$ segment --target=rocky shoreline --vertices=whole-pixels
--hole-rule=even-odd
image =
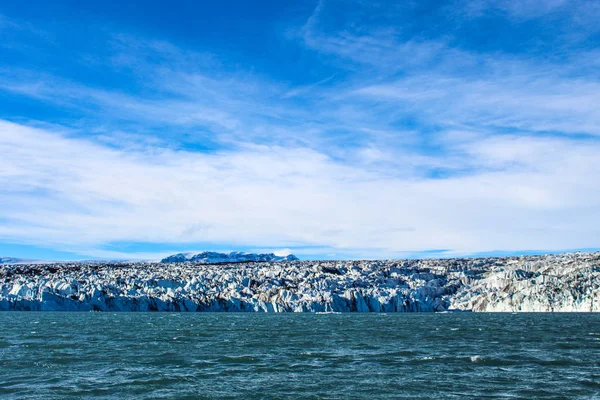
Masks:
[[[600,253],[568,253],[556,255],[485,258],[366,261],[301,261],[236,263],[232,264],[174,263],[64,263],[0,266],[0,310],[65,311],[119,311],[284,312],[438,312],[451,311],[504,312],[600,312]]]

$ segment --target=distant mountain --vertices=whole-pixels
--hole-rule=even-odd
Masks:
[[[0,257],[0,265],[22,264],[30,264],[41,263],[41,261],[35,260],[18,258],[10,257]]]
[[[169,256],[161,260],[162,263],[171,263],[192,262],[209,264],[214,263],[224,263],[247,262],[251,261],[260,262],[291,261],[299,260],[293,255],[281,256],[277,256],[273,253],[259,254],[240,252],[222,253],[206,251],[208,252],[194,253],[180,253]]]

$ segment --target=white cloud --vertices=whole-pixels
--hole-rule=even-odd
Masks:
[[[317,252],[342,254],[358,248],[383,256],[435,248],[461,253],[495,250],[556,249],[597,246],[598,229],[596,222],[600,216],[600,143],[592,141],[584,143],[566,139],[506,138],[480,139],[464,142],[456,151],[464,152],[466,161],[459,167],[484,166],[469,174],[441,179],[421,179],[411,175],[390,179],[384,172],[336,162],[325,155],[308,149],[253,146],[237,151],[206,154],[156,148],[151,151],[128,152],[112,149],[81,139],[73,139],[56,132],[4,122],[0,125],[0,221],[0,239],[53,246],[65,249],[86,249],[89,254],[105,254],[102,245],[116,241],[171,243],[173,248],[196,242],[277,248],[324,246]]]

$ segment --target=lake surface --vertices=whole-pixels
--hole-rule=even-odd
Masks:
[[[276,398],[369,398],[563,398],[600,399],[600,314],[485,314],[463,313],[439,314],[237,314],[0,312],[0,399],[46,399],[115,398],[145,399],[166,398],[241,398],[245,399]]]

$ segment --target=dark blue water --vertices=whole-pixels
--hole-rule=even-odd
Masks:
[[[60,313],[0,312],[0,399],[46,399],[116,398],[135,399],[175,398],[241,398],[245,399],[296,398],[423,398],[600,398],[600,314],[351,314],[335,315],[295,314],[274,315],[258,314]]]

